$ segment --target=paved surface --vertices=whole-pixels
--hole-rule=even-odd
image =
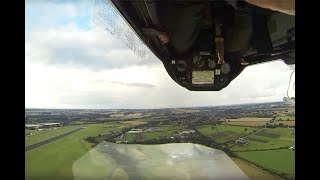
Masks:
[[[68,132],[54,137],[40,142],[33,144],[29,146],[25,147],[25,151],[27,151],[38,147],[51,142],[64,137],[76,132],[83,129],[84,128],[78,128],[74,130]]]

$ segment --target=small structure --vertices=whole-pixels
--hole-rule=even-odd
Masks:
[[[238,138],[240,139],[236,139],[235,142],[237,144],[245,144],[249,142],[246,138]]]
[[[160,131],[160,128],[158,127],[150,127],[146,129],[145,132],[149,132]]]
[[[178,134],[186,134],[195,133],[195,131],[193,130],[185,130],[187,131],[183,131]]]
[[[131,129],[132,130],[128,131],[129,134],[134,133],[142,133],[143,132],[142,129],[133,129],[135,128]]]
[[[45,128],[52,127],[58,127],[62,125],[59,123],[41,123],[41,127]]]
[[[40,128],[42,126],[38,124],[25,124],[25,128],[28,129],[35,130]]]
[[[291,150],[295,150],[295,145],[291,146],[287,149]]]
[[[62,126],[61,125],[61,123],[41,123],[39,124],[25,124],[25,128],[28,129],[37,130],[35,129],[43,128],[58,127]]]

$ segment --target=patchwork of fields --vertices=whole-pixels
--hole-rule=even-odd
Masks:
[[[234,152],[241,158],[250,162],[247,162],[240,160],[234,161],[249,174],[249,177],[253,179],[259,179],[263,177],[266,179],[279,179],[279,178],[265,172],[258,172],[256,171],[252,172],[252,163],[256,164],[261,167],[267,170],[277,174],[287,179],[294,179],[295,161],[295,152],[287,149],[295,144],[295,132],[294,128],[272,128],[258,127],[254,128],[249,126],[236,126],[223,124],[225,125],[207,125],[197,126],[196,129],[205,136],[212,137],[216,142],[223,143],[228,146],[230,150]],[[237,144],[233,141],[240,137],[245,137],[249,142],[245,144]],[[242,123],[241,121],[233,123]],[[255,122],[259,122],[257,121],[252,121],[249,123]],[[287,121],[291,123],[295,121]],[[247,127],[247,131],[243,130]],[[251,166],[247,165],[251,163]]]
[[[233,161],[238,165],[240,169],[246,173],[249,178],[254,180],[255,179],[260,180],[258,179],[269,180],[277,180],[282,179],[281,177],[277,176],[275,176],[261,169],[255,165],[246,161],[243,160],[239,158],[232,158]]]
[[[295,173],[295,152],[290,150],[284,149],[280,150],[268,150],[264,151],[244,152],[238,152],[236,153],[238,156],[247,160],[263,167],[267,169],[269,169],[275,172],[289,178],[293,178],[293,177]]]
[[[164,137],[168,138],[173,136],[173,135],[178,133],[184,130],[186,130],[186,126],[178,125],[163,125],[159,127],[159,131],[150,132],[138,133],[126,133],[123,138],[124,142],[125,141],[131,142],[135,140],[138,141],[154,139],[162,137]]]
[[[26,152],[25,155],[25,178],[30,180],[40,178],[42,177],[46,179],[49,177],[53,179],[60,179],[63,177],[66,179],[73,179],[72,164],[79,158],[86,153],[88,149],[90,149],[92,145],[83,140],[87,137],[92,136],[97,136],[100,134],[104,134],[130,125],[131,124],[118,123],[120,124],[113,123],[111,124],[92,124],[86,125],[87,128],[70,135],[57,140],[50,143]],[[72,129],[78,126],[65,126],[66,129]],[[54,132],[54,133],[58,134],[62,133],[62,131]],[[40,133],[35,136],[37,136],[41,137]],[[46,132],[49,133],[50,131]]]
[[[224,143],[228,141],[231,141],[238,138],[252,133],[257,130],[258,130],[258,128],[248,127],[239,126],[221,125],[203,125],[201,126],[197,126],[196,129],[201,133],[206,136],[211,137],[217,142],[222,143]]]
[[[238,119],[230,119],[218,125],[202,125],[193,127],[195,130],[219,143],[224,144],[240,158],[233,159],[243,171],[245,171],[251,179],[258,179],[262,178],[269,179],[279,179],[280,176],[290,179],[294,179],[295,164],[295,152],[287,148],[295,144],[295,132],[294,128],[285,128],[281,127],[271,128],[265,128],[265,123],[270,121],[270,118],[240,118]],[[133,125],[138,125],[146,123],[148,119],[146,119],[117,123],[71,125],[48,130],[39,131],[29,130],[25,131],[26,137],[25,144],[28,146],[81,127],[86,126],[87,128],[80,131],[26,152],[26,179],[32,179],[42,177],[49,177],[53,179],[73,179],[72,167],[73,163],[90,149],[93,145],[84,140],[84,139],[90,136],[97,136]],[[140,133],[127,133],[123,136],[123,140],[130,142],[134,140],[146,140],[155,139],[161,137],[170,137],[177,133],[190,129],[186,126],[180,125],[160,125],[156,131]],[[235,144],[234,140],[244,136],[249,142],[245,144]],[[288,121],[276,121],[272,123],[283,123],[292,126],[295,122],[293,118]],[[270,174],[269,172],[275,173],[279,175]]]
[[[288,147],[294,145],[295,141],[295,134],[293,129],[283,128],[265,128],[254,134],[247,136],[247,139],[249,139],[249,143],[247,145],[243,146],[239,145],[229,144],[230,149],[234,151],[244,151],[253,150],[272,149],[284,147]]]

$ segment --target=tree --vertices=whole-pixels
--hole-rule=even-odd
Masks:
[[[247,128],[245,128],[245,131],[247,131]]]

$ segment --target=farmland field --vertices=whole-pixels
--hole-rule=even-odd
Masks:
[[[232,158],[232,159],[247,176],[252,180],[259,180],[263,179],[267,180],[277,180],[282,179],[282,178],[271,174],[261,169],[255,165],[251,163],[250,163],[238,158]]]
[[[270,149],[282,147],[287,147],[291,146],[295,144],[295,134],[293,130],[292,129],[284,128],[266,128],[254,134],[248,136],[247,138],[249,142],[246,146],[240,145],[236,145],[229,143],[229,147],[234,151],[259,150],[257,149]]]
[[[167,137],[167,138],[172,136],[175,133],[172,131],[161,131],[159,132],[140,133],[135,133],[131,134],[129,133],[125,135],[124,140],[130,142],[134,140],[146,140],[155,139],[159,137]]]
[[[127,133],[126,135],[125,133],[124,140],[130,142],[134,140],[136,136],[136,134],[131,133]]]
[[[260,126],[264,126],[270,121],[231,121],[229,122],[224,122],[221,124],[230,125],[245,126],[257,127]]]
[[[246,117],[247,118],[243,118],[229,119],[225,119],[229,121],[229,120],[233,122],[241,121],[239,122],[246,121],[269,121],[272,119],[270,118],[260,118]]]
[[[135,121],[125,121],[121,123],[128,124],[133,125],[133,126],[137,125],[146,124],[146,122],[139,121],[133,120]]]
[[[225,120],[228,122],[223,122],[222,124],[230,125],[245,126],[257,127],[261,126],[265,126],[266,124],[266,123],[270,122],[271,118],[259,118],[248,117],[244,118],[228,119]]]
[[[281,117],[277,117],[276,120],[280,120],[280,119],[284,121],[288,121],[287,120],[291,121],[295,121],[295,116],[279,116]]]
[[[240,157],[264,167],[275,172],[279,174],[287,174],[287,177],[290,177],[294,175],[295,171],[295,152],[290,150],[284,150],[273,150],[261,151],[241,152],[237,152],[236,154]]]
[[[161,128],[162,131],[167,131],[178,130],[185,129],[185,126],[179,125],[174,125],[176,126],[172,125],[162,125]]]
[[[146,140],[155,139],[160,137],[164,137],[168,138],[179,132],[184,131],[186,127],[185,126],[177,125],[164,125],[160,126],[160,131],[149,132],[145,133],[128,133],[125,135],[123,140],[130,142],[134,140]]]
[[[253,133],[253,131],[258,129],[259,128],[247,127],[240,126],[220,125],[217,126],[213,125],[204,125],[202,126],[197,126],[196,129],[201,133],[206,136],[212,137],[214,138],[216,142],[223,143],[227,141],[233,140],[240,137],[244,136],[248,134]],[[244,130],[247,129],[247,131]]]
[[[289,120],[291,121],[276,121],[270,124],[277,124],[277,125],[281,123],[283,123],[283,125],[294,126],[295,125],[295,121],[293,120]]]
[[[26,152],[25,155],[25,175],[26,179],[45,178],[49,177],[53,179],[73,179],[72,164],[79,158],[86,153],[87,150],[90,149],[91,145],[85,141],[83,139],[89,136],[97,136],[97,135],[106,133],[119,128],[105,128],[103,124],[91,124],[85,126],[89,127],[70,135],[57,140],[50,143]]]
[[[143,136],[144,140],[154,139],[160,137],[171,137],[173,135],[173,131],[164,131],[160,132],[156,132],[144,133]]]

